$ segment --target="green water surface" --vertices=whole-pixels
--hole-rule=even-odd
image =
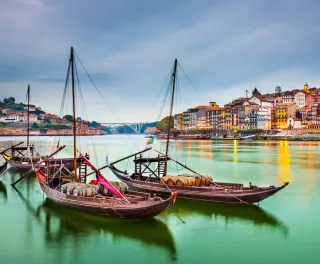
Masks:
[[[154,263],[319,263],[320,233],[320,160],[320,142],[290,142],[244,141],[177,141],[170,143],[170,154],[200,173],[213,176],[214,180],[267,186],[272,185],[280,185],[284,181],[290,181],[289,186],[275,195],[260,203],[260,208],[243,205],[231,205],[191,202],[179,199],[173,207],[173,212],[165,212],[152,220],[115,220],[91,215],[55,205],[44,196],[33,174],[16,185],[16,190],[9,185],[26,171],[9,168],[0,178],[0,263]],[[92,162],[99,167],[105,165],[107,155],[110,162],[144,148],[146,139],[142,136],[99,136],[90,138],[79,137],[79,149],[90,154]],[[57,138],[49,137],[32,137],[31,139],[40,154],[49,154],[57,145]],[[59,156],[72,157],[72,137],[64,137],[59,143],[69,145]],[[24,138],[0,137],[0,149],[4,149],[15,142],[19,142]],[[118,167],[129,171],[133,169],[132,160],[119,163]],[[172,163],[169,168],[171,174],[185,172]],[[164,151],[164,142],[155,141],[154,148]],[[117,179],[110,171],[104,170],[104,175],[113,181]],[[185,222],[184,224],[175,216],[176,212]],[[146,155],[155,155],[153,151]]]

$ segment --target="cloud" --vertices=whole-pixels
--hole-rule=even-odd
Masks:
[[[134,121],[155,120],[159,115],[163,97],[158,95],[176,57],[198,92],[192,86],[182,72],[179,73],[179,112],[199,104],[206,104],[213,100],[223,105],[237,96],[245,96],[244,91],[252,89],[256,86],[263,92],[272,92],[277,84],[288,90],[302,85],[307,81],[312,86],[318,86],[317,73],[320,69],[317,59],[320,55],[317,47],[319,27],[317,11],[320,7],[318,1],[288,1],[232,1],[163,1],[159,2],[137,1],[107,1],[81,2],[73,0],[69,1],[20,1],[5,1],[0,11],[0,33],[3,40],[0,44],[0,80],[1,96],[19,96],[29,82],[35,89],[45,109],[55,112],[59,110],[67,67],[70,45],[74,46],[77,54],[108,103],[116,117],[110,111],[88,80],[84,71],[78,66],[83,91],[90,118],[100,121]]]

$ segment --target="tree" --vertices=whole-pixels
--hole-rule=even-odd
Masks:
[[[156,127],[158,123],[157,121],[155,122],[149,122],[141,125],[140,133],[145,133],[146,128],[151,127]]]
[[[44,121],[44,123],[51,124],[51,122],[49,118],[45,118]]]
[[[109,127],[104,127],[101,129],[107,133],[107,134],[111,134],[111,131]]]
[[[45,112],[41,110],[37,109],[35,111],[31,111],[29,112],[36,115],[45,114]]]
[[[34,122],[33,124],[32,122],[31,128],[35,129],[39,129],[39,127],[38,123]]]
[[[156,127],[156,128],[162,132],[167,132],[168,130],[168,128],[169,116],[168,116],[164,118],[160,121],[159,122]],[[174,123],[174,119],[175,118],[171,117],[171,129],[173,129]]]
[[[136,133],[134,129],[127,125],[119,127],[118,128],[117,130],[119,134],[134,134]]]
[[[3,103],[8,104],[15,104],[15,98],[13,97],[9,97],[11,98],[5,98],[3,101]]]
[[[66,115],[62,118],[64,118],[70,122],[73,122],[73,116],[68,114],[69,115]]]
[[[91,121],[93,122],[89,122],[88,125],[88,126],[92,127],[97,128],[101,126],[101,124],[95,121]]]

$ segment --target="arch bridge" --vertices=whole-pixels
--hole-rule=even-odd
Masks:
[[[101,122],[100,124],[104,126],[125,126],[125,125],[129,126],[134,129],[136,133],[140,133],[141,125],[143,124],[139,123],[135,123],[127,122],[123,123],[119,122],[109,122],[111,123],[105,122]]]

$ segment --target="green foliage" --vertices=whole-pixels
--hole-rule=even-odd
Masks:
[[[1,122],[0,123],[0,127],[3,126],[7,126],[7,123]]]
[[[11,97],[9,98],[5,98],[2,103],[0,100],[0,107],[7,108],[12,109],[10,110],[15,110],[20,111],[24,110],[24,104],[22,103],[15,103],[15,98]]]
[[[39,129],[39,124],[35,122],[33,124],[32,122],[31,128],[35,129]]]
[[[263,131],[260,129],[248,129],[246,130],[236,130],[236,134],[241,133],[246,133],[251,134],[260,133]]]
[[[40,128],[45,129],[43,128],[52,129],[70,129],[70,126],[66,125],[52,124],[45,124],[40,126],[42,127]]]
[[[11,98],[4,98],[3,103],[6,104],[15,104],[15,98],[13,97],[9,97]]]
[[[119,134],[134,134],[136,133],[134,129],[129,126],[125,125],[126,126],[122,126],[117,129],[117,130]]]
[[[41,110],[38,110],[38,109],[34,111],[30,111],[31,115],[32,114],[38,115],[46,113],[45,112]]]
[[[44,123],[49,124],[51,124],[51,122],[49,118],[45,118],[44,121]]]
[[[71,115],[66,115],[62,118],[64,118],[70,122],[73,122],[73,116]]]
[[[109,127],[104,127],[101,129],[107,133],[107,134],[111,134],[111,131]]]
[[[162,132],[164,132],[168,131],[168,128],[169,116],[166,117],[159,121],[156,127],[156,128]],[[173,129],[174,125],[174,119],[175,118],[171,117],[171,129]]]
[[[88,122],[88,126],[90,127],[97,128],[101,126],[101,124],[95,121],[91,121],[93,122]]]
[[[145,133],[145,130],[149,127],[156,127],[159,122],[157,121],[155,122],[149,122],[141,125],[140,133]]]

